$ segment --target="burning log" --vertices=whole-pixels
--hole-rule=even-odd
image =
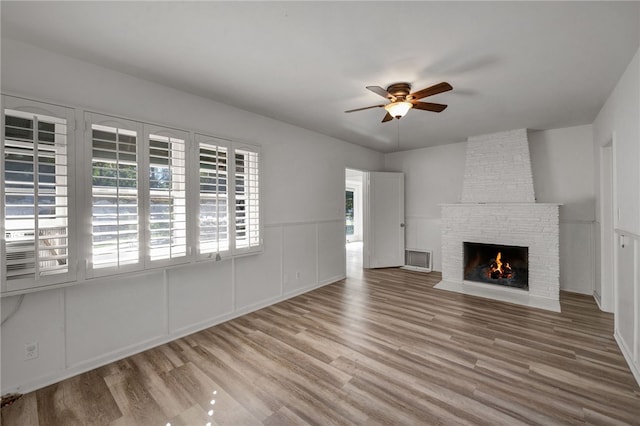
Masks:
[[[501,255],[499,251],[494,261],[491,262],[489,269],[488,276],[492,279],[501,279],[499,278],[507,279],[513,277],[513,271],[510,266],[509,262],[502,262]]]

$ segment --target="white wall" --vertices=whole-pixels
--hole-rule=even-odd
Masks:
[[[593,186],[593,174],[592,125],[581,126],[543,131],[529,131],[529,142],[535,193],[537,202],[550,203],[561,203],[560,212],[560,279],[561,289],[569,291],[593,295],[595,288],[595,194]]]
[[[561,252],[560,259],[561,289],[593,295],[594,277],[593,262],[594,258],[593,231],[595,196],[592,183],[593,177],[592,128],[588,125],[561,129],[529,132],[529,143],[536,198],[540,203],[562,203],[560,210],[560,238]],[[466,142],[455,144],[389,154],[385,156],[386,170],[404,172],[406,177],[405,193],[407,226],[406,234],[407,244],[416,244],[418,248],[434,250],[434,269],[441,271],[440,210],[439,204],[460,202],[464,172]]]
[[[615,190],[613,195],[615,236],[614,245],[614,283],[599,276],[603,297],[612,285],[616,288],[613,298],[615,317],[615,336],[636,378],[640,384],[640,274],[633,271],[640,271],[640,49],[630,63],[594,122],[594,156],[595,174],[593,183],[597,196],[597,232],[600,233],[601,214],[600,179],[600,164],[601,148],[613,140],[613,178]]]
[[[406,222],[405,243],[408,248],[433,250],[433,270],[442,271],[440,220],[441,214],[439,204],[460,202],[463,183],[466,142],[454,144],[388,154],[385,157],[385,171],[405,172],[405,218]]]
[[[384,164],[381,154],[344,142],[147,81],[16,42],[2,39],[2,91],[6,93],[229,138],[257,143],[262,146],[263,170],[262,196],[265,222],[265,250],[263,254],[219,262],[190,265],[166,271],[160,270],[127,277],[91,280],[76,286],[27,294],[19,311],[2,328],[1,356],[2,394],[11,391],[28,391],[125,356],[344,277],[344,198],[345,166],[366,170],[380,170]],[[23,361],[24,343],[39,341],[40,357],[34,360]],[[17,302],[17,297],[2,298],[3,317]]]

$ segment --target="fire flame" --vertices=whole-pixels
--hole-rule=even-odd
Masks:
[[[502,257],[501,252],[498,252],[494,262],[491,263],[489,270],[489,277],[493,279],[506,278],[512,278],[513,272],[508,262],[502,262]]]

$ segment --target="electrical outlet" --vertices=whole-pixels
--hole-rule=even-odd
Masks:
[[[38,358],[39,354],[38,346],[38,342],[36,341],[34,342],[26,343],[25,346],[24,361]]]
[[[301,275],[300,271],[297,271],[296,274],[296,279],[299,280]]]

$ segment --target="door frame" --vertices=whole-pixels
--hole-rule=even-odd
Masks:
[[[600,273],[600,292],[598,301],[601,309],[606,312],[617,312],[617,276],[616,272],[617,258],[615,229],[617,225],[617,211],[615,191],[616,186],[615,165],[615,134],[600,148]],[[610,192],[610,197],[605,197],[606,192]]]
[[[367,187],[366,180],[368,175],[368,171],[352,167],[347,166],[345,167],[344,186],[342,193],[343,201],[347,190],[353,190],[348,184],[346,175],[348,170],[356,171],[362,174],[362,179],[360,187],[356,189],[360,192],[357,197],[361,212],[360,216],[361,220],[361,238],[363,243],[362,258],[362,265],[365,267],[364,263],[366,258],[365,254],[366,252],[366,243],[368,228],[368,211],[367,204],[365,201],[367,196]],[[345,244],[347,243],[346,238],[346,210],[343,215],[345,222]],[[345,266],[347,261],[347,254],[345,249],[345,258],[344,260]]]
[[[371,225],[372,221],[370,204],[371,202],[371,195],[370,174],[374,172],[346,166],[345,169],[344,186],[342,194],[344,200],[344,195],[348,189],[352,189],[348,185],[346,175],[348,169],[362,173],[361,200],[362,216],[362,240],[363,244],[362,255],[362,265],[365,270],[371,268],[371,243],[372,239],[371,232],[372,232]],[[402,223],[398,225],[401,226],[404,233],[404,222],[405,218],[403,216]],[[347,256],[345,249],[345,264],[346,266]],[[344,217],[346,229],[346,211]],[[393,172],[379,172],[382,173],[395,173]],[[346,243],[346,231],[345,233],[345,245]],[[403,254],[405,247],[402,247]]]

